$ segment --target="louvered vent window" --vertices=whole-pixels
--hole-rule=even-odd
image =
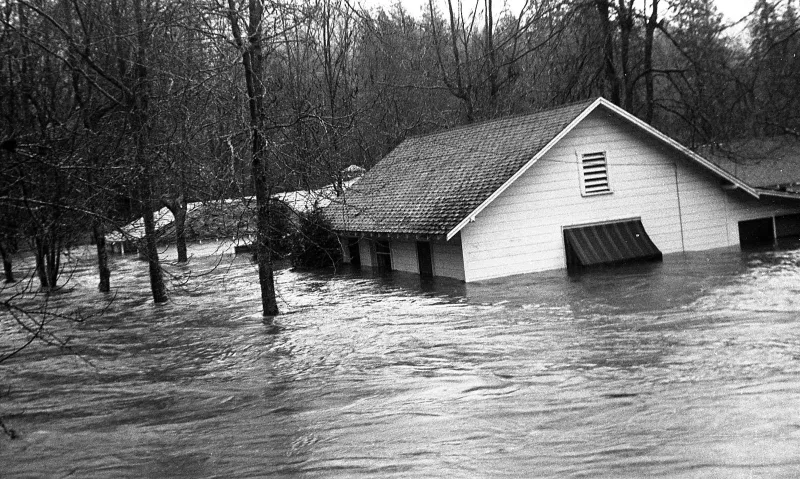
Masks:
[[[611,191],[608,179],[607,164],[605,152],[595,152],[582,155],[580,168],[582,183],[582,194],[585,196],[610,193]]]

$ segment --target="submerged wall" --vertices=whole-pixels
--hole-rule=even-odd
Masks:
[[[434,276],[440,276],[464,280],[464,272],[462,250],[459,236],[446,242],[441,240],[430,241],[431,247],[431,259]],[[381,241],[388,241],[390,248],[392,270],[419,274],[419,259],[417,253],[417,239],[404,239],[388,238]],[[358,242],[361,267],[376,268],[376,238],[360,237]],[[342,244],[345,262],[349,263],[352,259],[348,251],[348,237],[340,237],[340,244]]]

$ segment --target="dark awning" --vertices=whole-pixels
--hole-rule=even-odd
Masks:
[[[565,240],[569,250],[570,246],[581,266],[590,266],[599,264],[616,263],[633,260],[661,260],[662,254],[654,244],[647,234],[639,219],[570,228],[564,230]]]

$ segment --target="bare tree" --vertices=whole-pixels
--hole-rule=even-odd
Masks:
[[[570,15],[563,0],[526,1],[516,15],[506,12],[496,19],[493,11],[494,5],[492,0],[484,0],[482,8],[477,5],[472,9],[466,9],[460,0],[447,0],[447,19],[441,19],[433,1],[428,1],[429,26],[438,60],[440,79],[450,93],[462,102],[467,122],[508,113],[516,101],[510,94],[512,87],[520,78],[520,63],[553,43],[566,26]]]
[[[240,50],[246,85],[250,120],[252,174],[257,206],[257,244],[256,248],[263,314],[265,318],[271,318],[279,314],[276,298],[270,236],[271,222],[270,199],[273,192],[273,181],[271,175],[267,149],[266,126],[267,113],[265,103],[265,94],[263,27],[266,22],[265,7],[277,8],[275,5],[266,4],[258,0],[248,0],[246,18],[241,18],[239,6],[235,0],[228,0],[227,16],[235,43]],[[245,41],[242,25],[247,36]]]

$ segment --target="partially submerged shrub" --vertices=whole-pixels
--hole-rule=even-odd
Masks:
[[[291,259],[293,266],[304,268],[322,268],[334,266],[342,262],[342,253],[338,239],[332,229],[330,222],[325,218],[320,209],[315,208],[310,211],[298,214],[298,225],[292,234],[291,249]]]

